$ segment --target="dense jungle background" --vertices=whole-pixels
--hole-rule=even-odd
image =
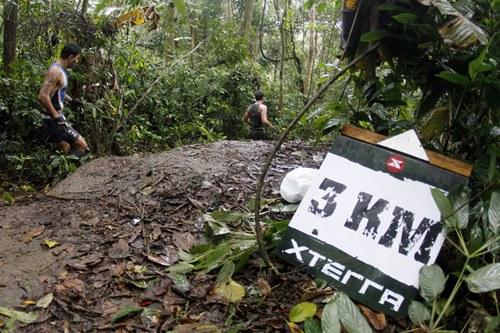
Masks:
[[[0,84],[0,209],[35,197],[94,159],[111,156],[130,156],[142,153],[161,153],[190,144],[210,144],[228,140],[246,140],[248,129],[241,119],[257,88],[264,91],[270,120],[276,127],[268,132],[272,143],[279,138],[296,115],[307,110],[287,137],[296,145],[315,151],[330,144],[346,122],[385,135],[394,135],[415,128],[424,147],[474,165],[469,185],[446,195],[434,194],[450,232],[442,257],[424,280],[432,276],[406,322],[393,320],[391,324],[380,325],[380,318],[363,308],[372,328],[386,332],[404,331],[435,332],[446,329],[463,332],[499,332],[500,310],[497,291],[500,286],[499,248],[500,244],[500,77],[500,0],[99,0],[2,0],[0,22],[2,50]],[[58,153],[48,142],[41,120],[37,96],[44,74],[67,41],[83,47],[80,63],[70,71],[69,94],[83,103],[65,107],[66,117],[88,141],[91,152],[81,160]],[[316,313],[306,301],[290,318],[286,329],[295,332],[340,332],[330,315],[332,306]],[[226,308],[221,316],[231,332],[281,331],[280,325],[263,324],[252,330],[236,309]],[[225,264],[249,252],[215,255],[213,263],[204,262],[203,274],[223,265],[223,279],[228,279],[239,270]],[[14,321],[0,321],[0,328],[9,333],[16,323],[35,323],[1,306],[12,303],[0,299],[0,314]],[[354,315],[340,321],[347,332],[367,332],[361,318]],[[124,325],[101,325],[81,326],[77,331],[131,330],[140,328]],[[143,305],[113,314],[113,324],[142,311]],[[167,331],[183,320],[176,320],[145,327],[151,331]],[[220,327],[187,327],[174,332],[216,332]],[[266,213],[276,221],[290,219],[281,211],[277,214],[266,204]],[[228,215],[252,221],[250,216],[234,212],[239,206],[231,206]],[[190,204],[206,213],[210,205],[190,200]],[[331,79],[350,63],[348,71],[336,80]],[[275,239],[268,233],[284,229],[267,227],[267,240]],[[330,297],[330,293],[309,291],[312,295]],[[64,310],[67,305],[60,296],[57,305]],[[318,282],[313,287],[324,291],[325,286]],[[268,154],[261,146],[255,154]],[[272,293],[261,284],[261,293]],[[197,270],[195,261],[184,260]],[[235,219],[224,214],[225,223]],[[268,190],[267,199],[277,193]],[[255,263],[255,272],[264,269]]]

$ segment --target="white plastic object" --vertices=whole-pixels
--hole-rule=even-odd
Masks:
[[[280,190],[280,194],[283,199],[290,203],[296,203],[302,200],[310,185],[314,181],[316,177],[319,173],[318,169],[307,168],[303,167],[299,167],[286,174],[284,178],[281,183]]]

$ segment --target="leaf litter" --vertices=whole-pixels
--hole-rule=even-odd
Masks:
[[[331,293],[330,287],[324,293],[303,270],[278,261],[277,265],[282,274],[278,276],[265,269],[258,254],[252,224],[252,198],[263,161],[272,149],[272,143],[223,141],[208,145],[193,145],[158,154],[128,157],[108,157],[89,162],[48,192],[17,201],[0,213],[3,232],[0,236],[0,244],[7,244],[1,250],[9,255],[0,267],[0,300],[8,299],[3,310],[23,323],[23,332],[167,332],[283,332],[296,327],[288,322],[290,310],[307,294],[308,301],[323,307]],[[285,174],[297,167],[318,167],[327,148],[310,146],[302,142],[288,142],[280,150],[266,179],[263,197],[268,198],[263,204],[264,223],[274,232],[283,230],[296,207],[285,205],[279,198],[279,185]],[[316,327],[323,310],[313,311],[313,306],[307,305],[305,317],[308,327]],[[384,317],[364,310],[371,323],[378,328],[385,327]],[[53,243],[45,242],[45,248],[30,240],[43,234],[46,240],[59,240],[64,244],[49,249]],[[12,311],[27,299],[39,300],[26,307],[24,315]],[[23,252],[17,263],[7,258]],[[27,245],[23,250],[17,242]]]

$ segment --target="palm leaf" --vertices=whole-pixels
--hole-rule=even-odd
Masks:
[[[112,5],[113,4],[113,0],[101,0],[96,4],[95,8],[95,12],[99,13],[100,12],[104,10],[108,7]]]
[[[478,41],[482,44],[488,44],[488,35],[468,18],[473,16],[473,10],[468,6],[461,6],[462,10],[466,10],[468,13],[463,14],[458,10],[447,0],[417,0],[425,6],[433,5],[438,9],[442,15],[450,16],[454,16],[456,17],[449,21],[440,28],[439,31],[444,40],[462,48],[465,48]]]

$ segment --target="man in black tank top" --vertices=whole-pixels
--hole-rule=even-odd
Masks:
[[[88,146],[84,138],[67,122],[63,112],[65,100],[70,101],[74,101],[66,92],[68,84],[68,74],[67,69],[72,67],[78,63],[81,51],[80,47],[71,43],[65,45],[62,50],[60,58],[50,66],[46,74],[38,96],[39,101],[43,107],[44,111],[42,115],[44,125],[50,137],[50,141],[54,143],[65,153],[70,153],[76,157],[80,157],[85,154]]]
[[[267,107],[264,103],[264,95],[262,91],[259,90],[255,92],[255,98],[256,102],[248,107],[242,119],[243,121],[248,123],[250,127],[250,138],[254,140],[266,140],[266,134],[264,128],[265,125],[273,129],[273,125],[268,121],[267,116]]]

